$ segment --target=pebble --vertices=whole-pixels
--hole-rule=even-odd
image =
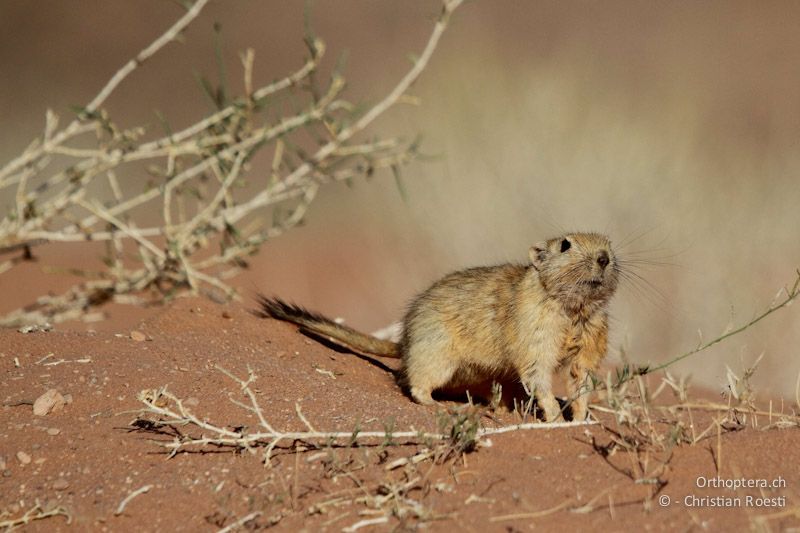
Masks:
[[[55,490],[64,490],[69,487],[69,482],[62,478],[60,478],[53,482],[52,487]]]
[[[45,322],[44,324],[40,324],[32,325],[25,326],[18,329],[19,332],[25,334],[36,332],[48,332],[52,330],[53,326],[49,323]]]
[[[145,334],[137,330],[133,330],[130,334],[130,338],[133,340],[137,342],[142,342],[147,340],[147,338]]]
[[[6,461],[4,457],[2,456],[0,456],[0,470],[5,470],[6,466]]]
[[[31,456],[25,452],[23,451],[18,451],[16,455],[16,456],[18,460],[22,465],[26,465],[30,463],[31,461]]]
[[[46,432],[47,432],[48,435],[53,436],[57,435],[62,431],[58,428],[48,428]]]
[[[33,406],[33,414],[36,416],[44,416],[51,412],[56,412],[63,408],[66,402],[65,398],[55,389],[49,389],[49,390],[36,399]]]

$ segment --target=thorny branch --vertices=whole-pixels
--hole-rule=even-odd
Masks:
[[[50,242],[104,244],[106,269],[99,272],[74,270],[86,279],[63,294],[45,297],[0,319],[0,327],[95,317],[91,309],[107,301],[132,302],[159,301],[189,289],[222,300],[236,295],[225,281],[247,265],[246,260],[265,240],[275,238],[301,222],[321,185],[370,176],[383,169],[397,170],[416,156],[417,142],[394,138],[359,138],[372,123],[403,98],[427,66],[452,15],[464,0],[443,0],[443,8],[422,51],[409,70],[381,100],[362,111],[342,97],[346,79],[335,69],[324,86],[319,86],[319,68],[326,49],[322,40],[307,35],[308,59],[297,71],[262,87],[253,87],[254,52],[241,53],[245,90],[242,96],[229,100],[223,78],[216,90],[204,79],[204,85],[218,109],[185,128],[155,138],[142,127],[121,129],[102,107],[122,82],[136,69],[178,37],[200,13],[209,0],[196,0],[178,21],[123,66],[65,128],[60,128],[58,116],[48,110],[43,134],[19,156],[0,168],[0,202],[7,202],[6,214],[0,219],[0,255],[22,254],[0,262],[0,276],[33,256],[33,248]],[[249,177],[251,162],[258,151],[272,156],[272,170],[267,177]],[[295,110],[285,113],[286,101],[292,102]]]
[[[258,430],[250,431],[246,428],[227,429],[199,417],[190,410],[181,399],[163,387],[157,390],[142,390],[137,397],[145,407],[134,425],[149,427],[170,427],[174,429],[185,426],[202,431],[200,437],[178,432],[171,441],[162,441],[157,443],[170,451],[170,457],[182,450],[210,446],[240,449],[255,453],[255,448],[264,448],[262,459],[268,465],[276,447],[285,442],[290,448],[301,442],[308,446],[352,446],[357,443],[385,444],[403,442],[415,444],[436,443],[450,446],[458,452],[469,451],[480,444],[491,445],[484,438],[492,435],[523,430],[564,428],[589,425],[594,422],[543,422],[519,424],[494,428],[479,427],[478,417],[468,413],[455,413],[451,418],[440,423],[440,432],[408,431],[363,431],[357,428],[351,431],[321,431],[316,429],[303,414],[299,405],[295,405],[297,416],[306,429],[302,431],[278,431],[268,420],[251,387],[256,378],[253,371],[249,370],[248,379],[242,379],[220,367],[216,368],[238,384],[240,391],[249,399],[246,403],[230,398],[235,405],[255,415],[258,421]]]

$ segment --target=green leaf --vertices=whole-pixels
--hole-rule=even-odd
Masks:
[[[218,76],[218,87],[215,93],[216,98],[215,103],[220,110],[228,104],[227,93],[228,93],[226,83],[227,78],[223,51],[222,24],[218,21],[214,23],[214,46],[215,58],[217,66]]]
[[[166,136],[172,136],[173,132],[172,129],[163,113],[156,109],[154,112]]]
[[[406,188],[398,165],[394,164],[390,166],[394,177],[395,184],[403,202],[408,204],[408,196]]]
[[[208,97],[212,104],[216,106],[216,92],[213,86],[209,80],[204,76],[198,73],[199,72],[194,72],[194,76],[198,83],[200,87],[202,92]]]

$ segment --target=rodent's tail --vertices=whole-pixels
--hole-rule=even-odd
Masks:
[[[397,343],[379,339],[363,333],[296,305],[287,303],[277,298],[269,298],[258,294],[257,299],[260,307],[254,314],[263,318],[269,317],[293,323],[306,330],[330,340],[334,343],[359,353],[384,357],[399,358],[400,356]]]

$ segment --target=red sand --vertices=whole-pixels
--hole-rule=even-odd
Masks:
[[[224,426],[255,425],[255,418],[225,398],[238,387],[213,367],[219,365],[242,377],[250,366],[258,377],[254,389],[269,421],[277,428],[303,430],[294,410],[297,402],[308,420],[321,430],[383,429],[390,421],[395,429],[437,429],[437,410],[414,404],[400,392],[389,372],[365,359],[332,350],[297,333],[294,326],[256,318],[240,305],[221,306],[199,299],[182,299],[160,310],[134,328],[148,339],[133,341],[130,328],[113,333],[113,322],[97,333],[76,333],[57,326],[52,332],[23,334],[12,330],[0,330],[1,399],[0,426],[0,511],[4,520],[21,514],[38,499],[45,506],[60,505],[71,513],[71,527],[62,515],[28,524],[29,531],[215,531],[253,512],[262,512],[243,529],[339,531],[362,520],[382,519],[382,512],[362,503],[321,504],[332,500],[391,494],[391,487],[408,485],[403,505],[382,507],[391,511],[387,521],[358,531],[386,531],[421,526],[436,531],[612,530],[617,531],[670,530],[734,531],[750,528],[758,516],[780,513],[766,523],[774,530],[800,527],[800,429],[762,431],[749,427],[706,439],[694,446],[676,447],[660,479],[667,483],[645,507],[653,485],[635,481],[635,459],[622,450],[606,458],[590,444],[607,445],[611,435],[597,425],[559,429],[520,431],[491,437],[492,445],[437,466],[426,460],[415,466],[386,471],[386,463],[416,454],[421,446],[367,447],[293,453],[278,448],[269,469],[254,455],[209,448],[206,453],[180,453],[170,459],[152,440],[167,438],[130,427],[141,406],[136,397],[139,390],[166,387],[189,402],[194,412]],[[714,478],[783,479],[786,486],[774,489],[697,488],[699,476]],[[61,411],[34,417],[30,402],[52,387],[73,399]],[[747,496],[772,498],[780,507],[746,507]],[[153,488],[131,499],[120,515],[114,512],[127,495],[149,484]],[[723,498],[740,499],[742,508],[708,507]],[[687,507],[686,497],[709,497],[704,506]],[[649,455],[651,473],[668,453]],[[696,428],[705,428],[711,418],[697,413]],[[515,416],[498,414],[500,423],[513,423]],[[714,457],[721,446],[721,469],[718,475]],[[22,465],[17,452],[28,454],[30,463]],[[430,520],[413,519],[414,507]],[[671,505],[660,507],[659,498],[669,496]],[[484,417],[485,427],[497,423]]]

